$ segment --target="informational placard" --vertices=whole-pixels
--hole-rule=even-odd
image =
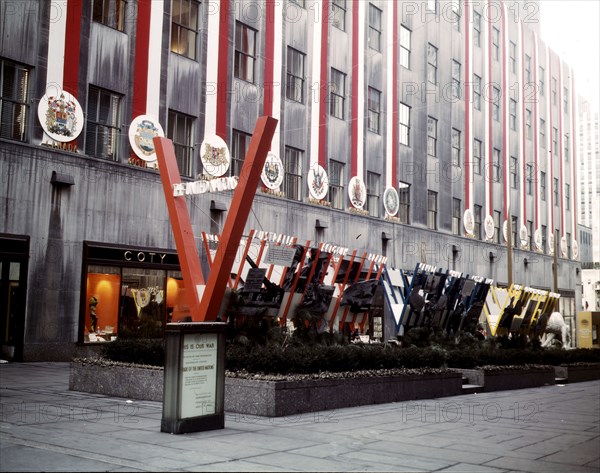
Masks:
[[[381,339],[383,336],[383,328],[382,317],[374,317],[373,320],[373,338],[377,339]]]
[[[207,333],[205,334],[185,334],[183,339],[182,370],[180,381],[181,403],[181,419],[215,414],[216,405],[217,367],[217,333]]]
[[[244,286],[243,292],[252,292],[256,293],[261,291],[264,279],[266,275],[266,268],[251,268],[248,272]]]
[[[279,246],[274,245],[270,245],[265,259],[265,264],[271,264],[283,266],[288,267],[292,265],[295,254],[295,249],[291,247]]]

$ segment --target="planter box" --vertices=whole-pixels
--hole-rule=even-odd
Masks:
[[[421,399],[427,399],[462,394],[462,381],[459,373],[444,373],[439,374],[357,378],[292,381],[267,381],[236,378],[227,378],[225,388],[225,411],[263,416],[275,417],[347,407]]]
[[[567,365],[555,366],[555,374],[557,378],[566,378],[569,383],[596,380],[600,379],[600,364],[584,366],[586,365],[575,365],[571,366]]]
[[[473,369],[456,369],[461,373],[463,377],[467,378],[470,384],[483,386],[483,391],[487,392],[503,390],[519,389],[549,385],[555,385],[555,374],[554,367],[549,366],[548,368],[539,368],[533,369],[529,368],[517,369],[495,370]]]
[[[164,370],[160,368],[144,368],[128,366],[105,366],[88,363],[71,362],[70,369],[69,386],[70,390],[93,393],[139,400],[162,401]]]
[[[438,374],[309,380],[295,381],[269,381],[227,377],[225,381],[225,410],[229,412],[273,417],[347,407],[421,399],[428,399],[461,394],[462,386],[461,375],[457,371]],[[163,370],[138,367],[103,366],[90,363],[71,362],[69,388],[73,390],[141,400],[162,401],[163,391]]]

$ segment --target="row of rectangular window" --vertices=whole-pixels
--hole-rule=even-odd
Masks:
[[[173,0],[172,7],[171,52],[193,59],[197,56],[196,46],[199,17],[199,2],[195,0]],[[254,84],[255,73],[254,68],[257,57],[256,46],[256,30],[236,20],[235,32],[234,76]],[[93,20],[119,30],[124,31],[127,0],[94,0],[93,9]],[[381,51],[382,20],[382,10],[369,3],[368,20],[368,44],[371,49]],[[304,64],[294,63],[291,69],[288,62],[288,79],[292,79],[293,85],[288,81],[288,98],[302,102],[304,74]],[[410,69],[411,31],[403,25],[400,25],[400,65]],[[332,24],[345,31],[346,0],[332,0]],[[437,85],[438,50],[434,45],[428,43],[428,55],[427,80]],[[481,46],[481,14],[474,12],[474,39],[477,46]],[[453,96],[460,97],[460,91],[455,82],[460,82],[460,65],[453,60]],[[500,31],[494,27],[492,37],[494,59],[499,60]],[[510,62],[512,71],[516,73],[516,44],[510,41]],[[455,24],[460,30],[460,5],[456,2],[452,2],[452,10],[455,15]],[[531,56],[525,55],[526,82],[531,83]],[[544,95],[544,69],[540,65],[540,94]],[[564,113],[568,113],[568,91],[565,86],[563,97]],[[556,78],[552,78],[552,88],[553,103],[557,104]],[[480,89],[475,88],[479,96],[476,100],[476,109],[480,106]],[[304,8],[304,1],[297,0],[294,2]],[[437,4],[429,9],[438,12]],[[458,64],[458,75],[456,72],[454,63]],[[494,116],[497,114],[495,107]]]
[[[109,159],[116,159],[116,153],[119,147],[120,125],[120,107],[121,97],[105,90],[91,86],[88,101],[88,124],[86,134],[86,154]],[[8,118],[3,120],[2,136],[22,140],[24,136],[24,123],[26,95],[26,88],[28,77],[28,69],[8,64],[2,68],[2,78],[3,89],[7,94],[3,97],[2,116]],[[193,150],[192,143],[192,128],[193,118],[170,110],[169,115],[168,136],[173,138],[182,174],[188,176],[192,174],[191,165]],[[369,87],[368,106],[368,129],[379,133],[381,92]],[[401,144],[409,145],[410,125],[410,108],[404,104],[400,104],[399,116],[400,124],[399,140]],[[427,137],[427,154],[433,157],[437,157],[437,120],[428,116]],[[452,164],[460,166],[460,131],[452,128]],[[474,139],[474,173],[480,174],[483,155],[481,141]],[[345,75],[334,70],[332,76],[338,85],[332,88],[332,93],[337,96],[336,89],[345,87]],[[494,180],[499,180],[499,150],[494,149]],[[332,113],[337,113],[339,109],[343,109],[343,96],[331,101]],[[569,135],[565,135],[565,156],[568,160]],[[557,149],[557,129],[553,128],[554,149]],[[545,122],[541,119],[541,135],[545,134]],[[236,166],[241,167],[241,163],[234,162],[234,174]],[[516,184],[516,177],[511,181]],[[295,50],[290,50],[292,56]],[[545,146],[544,139],[541,146]]]

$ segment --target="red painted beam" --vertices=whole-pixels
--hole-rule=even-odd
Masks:
[[[184,196],[174,197],[173,192],[173,185],[181,183],[172,140],[165,138],[157,137],[153,139],[169,214],[174,235],[177,251],[186,289],[185,294],[191,313],[192,319],[195,320],[200,308],[200,298],[197,287],[204,284],[204,280],[187,206]]]
[[[219,312],[226,287],[248,216],[250,212],[262,171],[278,121],[268,115],[258,118],[240,174],[238,185],[235,190],[228,214],[221,236],[213,264],[200,305],[199,321],[215,321]]]

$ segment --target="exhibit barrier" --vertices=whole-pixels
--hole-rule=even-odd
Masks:
[[[298,311],[308,311],[321,320],[315,330],[322,332],[350,331],[360,333],[364,342],[366,333],[371,341],[386,341],[403,335],[408,329],[427,326],[453,334],[463,331],[475,333],[480,322],[485,322],[487,334],[492,336],[516,333],[539,338],[544,332],[549,316],[558,306],[559,294],[515,284],[508,288],[496,287],[492,279],[418,263],[412,271],[386,267],[387,257],[366,252],[323,243],[312,246],[310,241],[298,243],[298,237],[251,230],[241,241],[228,285],[240,295],[238,311],[240,316],[269,316],[293,330],[293,321]],[[220,236],[203,233],[202,238],[208,266],[212,265]]]

